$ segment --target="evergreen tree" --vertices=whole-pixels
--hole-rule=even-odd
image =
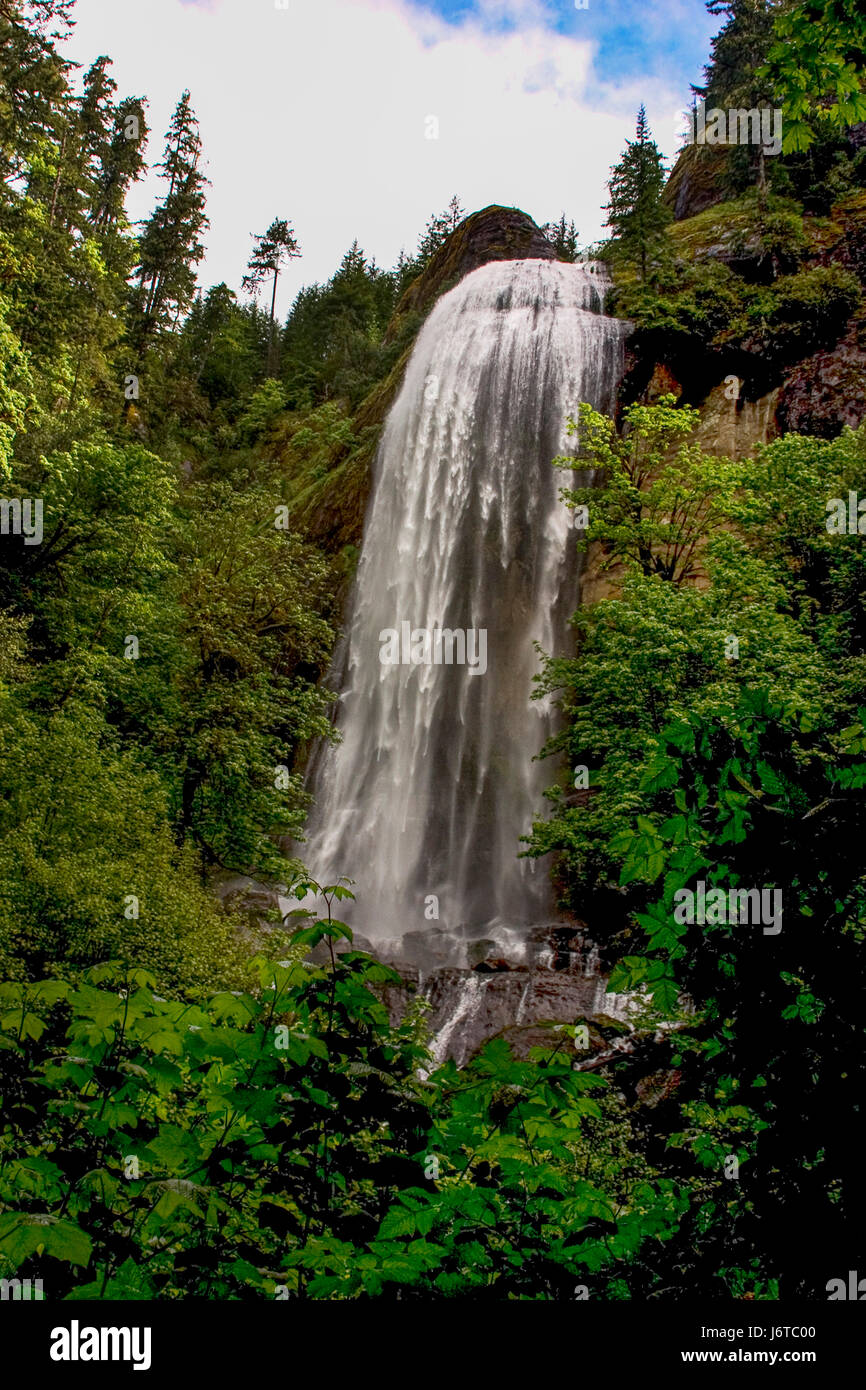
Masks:
[[[224,283],[209,288],[205,295],[199,293],[183,325],[179,356],[184,368],[212,405],[224,400],[230,403],[249,395],[261,377],[261,364],[264,354],[261,349],[258,320],[261,316],[254,305],[238,306],[234,292]]]
[[[67,23],[71,0],[47,0],[43,3],[23,4],[8,0],[0,8],[0,179],[8,186],[23,176],[35,151],[46,138],[51,138],[55,129],[55,106],[67,90],[66,75],[70,65],[60,57],[51,41],[50,26],[54,19]]]
[[[141,176],[145,167],[143,151],[148,132],[142,98],[129,96],[118,103],[113,102],[117,84],[106,74],[110,59],[99,57],[84,78],[84,92],[80,108],[83,145],[86,153],[89,203],[89,219],[91,226],[103,233],[112,226],[125,226],[125,199],[130,186]]]
[[[406,255],[405,249],[401,247],[393,272],[397,299],[418,274],[418,265],[414,258]]]
[[[767,54],[773,31],[773,0],[706,0],[706,9],[714,16],[725,16],[725,24],[711,42],[711,57],[704,70],[705,81],[702,87],[692,87],[696,94],[706,100],[708,105],[725,105],[750,84],[757,85],[756,75]]]
[[[650,260],[658,248],[665,227],[671,218],[671,213],[661,200],[666,177],[666,172],[661,154],[652,138],[646,118],[645,108],[642,104],[638,111],[635,141],[627,141],[627,147],[620,161],[612,170],[609,183],[610,203],[605,209],[615,240],[629,257],[638,260],[642,281],[646,280]]]
[[[299,257],[301,253],[293,229],[285,219],[275,219],[263,235],[254,237],[254,249],[248,264],[248,272],[242,283],[244,290],[257,294],[263,283],[269,276],[273,276],[268,344],[267,376],[275,376],[277,369],[278,345],[275,329],[275,304],[278,280],[281,268],[289,259]]]
[[[384,332],[405,285],[418,273],[420,266],[403,258],[394,271],[384,271],[367,259],[356,239],[343,257],[337,271],[327,284],[307,287],[297,295],[284,331],[282,377],[291,400],[318,404],[337,396],[356,404],[380,376],[383,363],[393,348],[383,346]]]
[[[443,213],[432,215],[419,241],[417,259],[423,265],[427,263],[465,217],[465,210],[462,208],[458,196],[454,195]]]
[[[707,0],[706,8],[713,16],[726,16],[726,22],[711,43],[711,58],[705,69],[705,84],[701,87],[692,87],[695,94],[711,108],[750,110],[773,104],[773,90],[763,68],[772,42],[774,5],[771,0]],[[766,186],[766,163],[763,144],[732,147],[728,155],[729,181],[738,192],[743,185],[756,184],[762,191]]]
[[[578,232],[573,220],[567,222],[564,211],[558,222],[544,224],[541,229],[546,238],[551,242],[555,249],[559,258],[572,263],[576,261],[578,256]]]
[[[154,334],[177,320],[190,305],[195,291],[195,268],[205,252],[200,237],[208,225],[205,209],[205,188],[207,181],[200,168],[201,144],[197,121],[191,107],[189,91],[185,91],[176,108],[167,134],[164,157],[159,167],[168,186],[165,198],[144,223],[139,246],[138,289],[133,304],[132,338],[140,358]]]

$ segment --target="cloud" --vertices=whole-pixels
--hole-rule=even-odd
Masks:
[[[381,265],[392,265],[402,246],[411,251],[430,213],[442,209],[455,191],[469,212],[493,202],[522,207],[540,222],[565,210],[588,241],[600,235],[609,169],[633,131],[635,109],[645,99],[654,129],[672,132],[684,99],[684,85],[676,73],[641,79],[597,71],[598,41],[550,28],[548,7],[539,0],[481,0],[480,11],[455,24],[406,0],[291,0],[289,10],[277,9],[272,0],[227,0],[207,5],[186,0],[150,0],[135,25],[117,0],[79,0],[71,55],[86,63],[101,52],[110,54],[121,93],[145,93],[150,99],[150,162],[160,157],[163,133],[179,93],[188,86],[201,126],[209,180],[207,258],[200,271],[203,284],[225,280],[238,290],[254,234],[279,215],[292,221],[304,252],[281,281],[283,313],[301,285],[328,278],[354,237]],[[135,215],[149,212],[157,188],[153,176],[135,194]],[[429,139],[431,116],[438,122],[438,139]]]

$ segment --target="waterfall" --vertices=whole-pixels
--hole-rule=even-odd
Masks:
[[[342,688],[335,716],[342,743],[323,750],[312,779],[315,802],[302,857],[320,883],[350,876],[358,900],[345,917],[374,943],[436,928],[461,935],[515,930],[550,917],[547,868],[518,856],[554,771],[534,760],[552,729],[550,708],[532,698],[532,677],[540,668],[536,642],[547,652],[567,650],[568,618],[577,603],[577,560],[572,515],[558,497],[558,488],[572,479],[550,467],[554,455],[575,452],[564,423],[582,400],[609,411],[622,370],[624,323],[603,316],[603,267],[527,259],[485,264],[439,299],[420,332],[380,441],[339,670]]]

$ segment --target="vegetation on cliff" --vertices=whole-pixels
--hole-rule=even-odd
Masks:
[[[564,727],[546,751],[563,760],[576,782],[551,788],[552,812],[533,829],[528,852],[557,857],[561,903],[592,922],[611,967],[611,989],[640,991],[674,1027],[660,1047],[672,1088],[656,1108],[644,1152],[661,1175],[691,1182],[703,1170],[726,1178],[712,1196],[696,1195],[663,1257],[673,1287],[757,1297],[820,1296],[864,1224],[862,1188],[850,1136],[866,1085],[866,1036],[862,1016],[866,903],[860,849],[866,813],[865,570],[858,499],[866,497],[866,424],[851,430],[828,409],[819,438],[786,434],[744,458],[725,459],[698,443],[699,403],[724,375],[729,408],[784,381],[786,369],[817,348],[832,349],[861,322],[864,266],[859,226],[864,171],[861,156],[842,158],[846,125],[862,108],[818,109],[770,172],[745,151],[687,150],[674,193],[681,215],[684,180],[707,159],[730,195],[634,245],[618,228],[606,252],[617,279],[617,307],[636,321],[635,359],[617,424],[583,405],[572,424],[579,462],[594,469],[595,488],[563,487],[563,502],[583,513],[583,539],[614,577],[614,594],[575,613],[576,655],[545,660],[537,694],[558,699]],[[728,14],[703,91],[719,103],[759,99],[764,63],[779,60],[770,5],[746,0],[716,7]],[[660,361],[679,376],[679,393],[648,402],[640,395]],[[821,211],[798,197],[808,170],[824,169]],[[807,5],[786,9],[779,33],[796,36]],[[850,15],[844,43],[859,52],[860,30]],[[809,48],[804,39],[782,66],[792,72]],[[742,908],[760,896],[761,914]],[[616,1067],[622,1085],[634,1066]]]

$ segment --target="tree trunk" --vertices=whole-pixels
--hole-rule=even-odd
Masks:
[[[61,179],[67,139],[67,129],[64,127],[59,154],[57,171],[54,184],[48,222],[50,227],[53,227],[55,214]]]
[[[279,270],[275,268],[270,317],[270,326],[268,348],[266,373],[268,377],[276,376],[276,350],[274,330],[275,322],[275,303]]]

